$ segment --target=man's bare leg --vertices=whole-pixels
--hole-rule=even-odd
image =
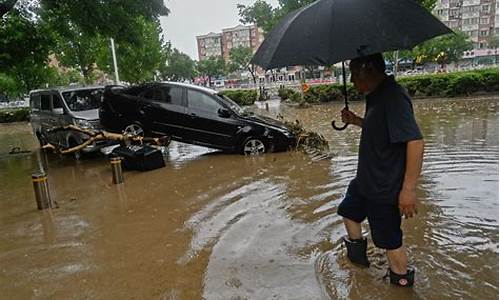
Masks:
[[[408,260],[406,252],[404,246],[402,246],[399,248],[391,250],[387,250],[387,256],[390,268],[395,273],[400,274],[402,275],[407,273],[407,268]]]
[[[361,239],[362,237],[361,224],[347,218],[343,218],[344,224],[350,240],[354,240]]]

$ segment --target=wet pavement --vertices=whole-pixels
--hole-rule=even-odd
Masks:
[[[51,154],[47,156],[50,190],[59,208],[45,211],[37,211],[30,176],[38,166],[36,153],[8,155],[13,146],[33,150],[37,147],[27,124],[0,125],[0,281],[1,299],[349,299],[498,299],[498,97],[485,98],[414,100],[416,115],[426,140],[426,151],[423,173],[418,192],[421,203],[418,217],[402,223],[411,262],[417,267],[417,281],[414,289],[402,289],[390,286],[382,279],[387,266],[383,252],[369,245],[369,255],[373,268],[359,270],[347,261],[340,240],[345,231],[336,210],[347,185],[355,173],[360,130],[352,126],[342,132],[333,131],[329,125],[332,118],[338,118],[341,104],[327,104],[300,109],[269,103],[269,112],[258,110],[269,115],[281,114],[288,120],[300,119],[306,128],[324,134],[334,153],[333,158],[316,161],[302,152],[275,153],[257,157],[224,154],[201,147],[172,143],[166,154],[167,167],[149,172],[125,172],[125,184],[116,186],[111,183],[111,169],[107,160],[100,158],[77,162]],[[351,109],[362,114],[363,103],[352,103]]]

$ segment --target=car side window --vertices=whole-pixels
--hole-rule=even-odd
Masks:
[[[41,110],[46,111],[47,111],[51,110],[50,103],[51,99],[51,95],[41,95]]]
[[[195,109],[215,114],[217,114],[218,109],[221,108],[221,105],[208,95],[204,93],[193,90],[188,89],[188,107],[192,109]]]
[[[31,96],[31,100],[30,102],[31,108],[33,111],[37,111],[40,110],[41,106],[41,96],[38,94],[34,94],[32,95]]]
[[[54,109],[63,108],[62,102],[61,98],[57,95],[53,95],[53,99],[52,99],[53,101],[52,106],[53,104],[52,108]]]
[[[170,104],[182,106],[182,100],[183,90],[181,87],[171,86],[166,86],[163,88],[165,93],[164,92],[165,97],[164,101]]]
[[[164,101],[165,97],[165,93],[162,88],[157,87],[153,87],[153,88],[148,89],[143,95],[144,98],[158,101]]]

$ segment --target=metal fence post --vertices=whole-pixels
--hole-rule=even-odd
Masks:
[[[42,172],[38,173],[32,173],[32,180],[33,184],[36,203],[39,210],[50,208],[53,206],[51,198],[46,174]]]
[[[112,172],[112,178],[113,184],[120,184],[124,182],[121,164],[122,158],[120,157],[114,157],[110,160]]]

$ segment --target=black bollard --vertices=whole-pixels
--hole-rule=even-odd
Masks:
[[[36,203],[39,210],[45,209],[53,207],[52,202],[50,195],[48,183],[46,174],[42,172],[38,173],[32,173],[32,180],[33,184]]]
[[[122,171],[121,162],[122,158],[120,157],[114,157],[110,160],[112,171],[112,178],[113,184],[120,184],[124,182]]]

